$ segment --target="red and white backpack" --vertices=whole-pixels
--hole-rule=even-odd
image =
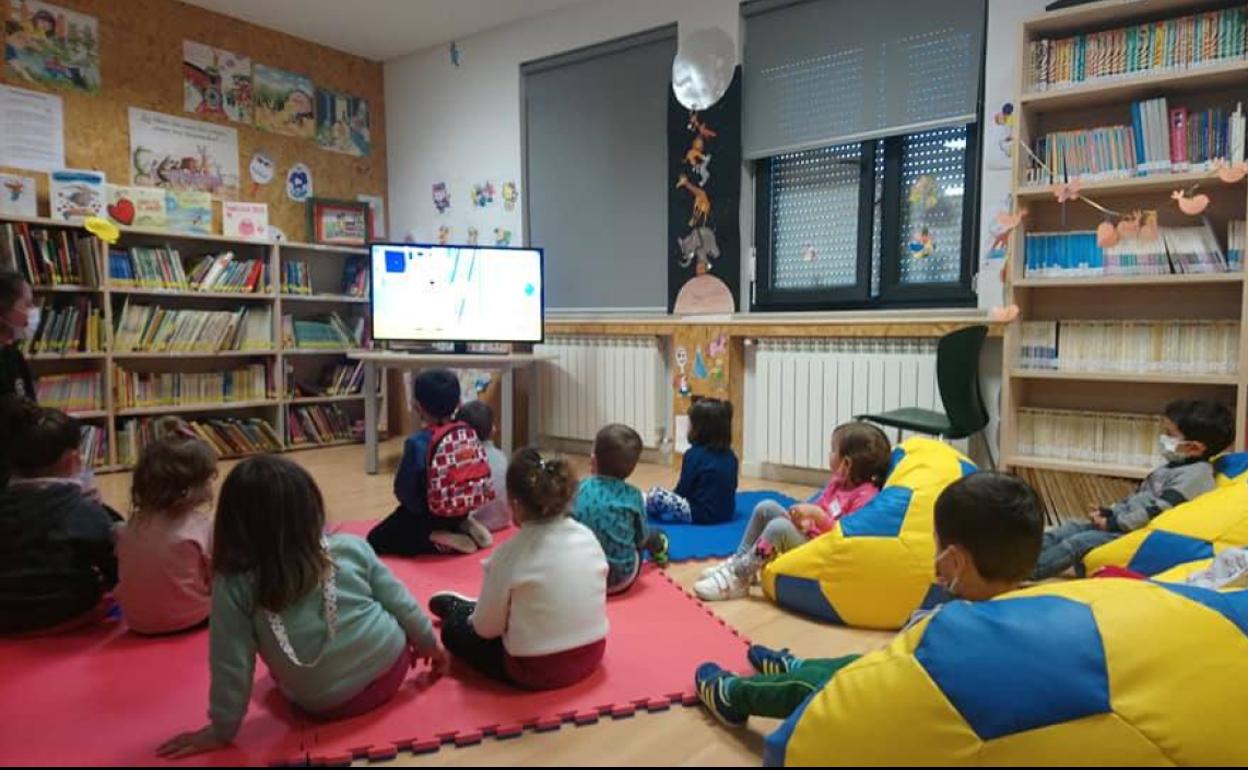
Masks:
[[[463,517],[480,508],[495,498],[491,477],[491,472],[485,451],[474,429],[464,422],[452,421],[435,427],[430,441],[427,468],[427,500],[430,513],[438,517]]]

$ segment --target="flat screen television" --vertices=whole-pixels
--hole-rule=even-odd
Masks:
[[[371,316],[373,339],[383,341],[471,343],[476,342],[541,343],[544,330],[543,257],[542,249],[479,246],[375,243],[370,244]]]

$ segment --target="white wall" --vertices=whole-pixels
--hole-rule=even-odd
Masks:
[[[512,230],[514,245],[524,242],[521,205],[507,213],[498,197],[506,180],[522,185],[520,64],[676,22],[680,35],[718,25],[739,45],[739,0],[601,0],[571,7],[457,41],[461,66],[453,66],[447,44],[385,63],[385,79],[390,227],[392,237],[401,238],[409,234],[422,241],[433,241],[441,224],[452,228],[451,239],[462,243],[470,226],[478,227],[481,243],[491,242],[496,226]],[[489,180],[496,186],[496,202],[483,210],[471,207],[471,185]],[[431,186],[444,180],[450,188],[452,206],[440,216],[432,205]]]

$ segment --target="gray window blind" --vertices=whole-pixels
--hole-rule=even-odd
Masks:
[[[754,159],[812,148],[913,131],[945,124],[975,122],[982,65],[985,0],[807,0],[803,2],[757,0],[744,6],[745,19],[743,137],[745,157]]]
[[[545,249],[546,304],[550,309],[665,310],[667,303],[666,270],[667,241],[667,115],[672,63],[677,43],[674,26],[522,65],[525,125],[526,243]]]

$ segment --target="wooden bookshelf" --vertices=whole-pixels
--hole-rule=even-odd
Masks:
[[[89,295],[101,306],[105,333],[105,349],[97,352],[43,352],[26,356],[37,374],[73,372],[72,363],[102,371],[104,378],[103,408],[74,413],[82,419],[105,420],[108,431],[108,450],[96,472],[127,470],[120,460],[119,435],[123,421],[167,414],[182,414],[215,418],[247,415],[264,418],[283,441],[283,450],[320,448],[362,442],[355,440],[338,440],[323,444],[286,445],[288,409],[292,406],[338,403],[354,420],[363,418],[363,396],[282,397],[244,401],[185,404],[121,409],[115,405],[114,362],[154,372],[204,372],[213,369],[212,361],[220,360],[231,366],[248,359],[271,359],[274,393],[286,393],[289,366],[293,376],[312,374],[334,361],[347,364],[346,354],[355,348],[305,349],[284,346],[281,333],[282,314],[315,315],[336,310],[343,315],[366,313],[369,299],[340,293],[345,259],[369,254],[365,248],[227,238],[221,235],[122,227],[119,241],[111,246],[98,241],[102,264],[97,265],[103,286],[57,285],[32,287],[37,296]],[[272,347],[258,350],[134,352],[113,351],[114,308],[130,297],[159,304],[168,301],[177,308],[233,309],[244,303],[250,306],[269,304],[273,309]],[[186,264],[188,258],[230,250],[241,258],[265,260],[270,282],[265,292],[247,292],[175,290],[112,285],[108,278],[107,252],[138,246],[166,246],[177,249]],[[315,293],[310,296],[281,293],[281,266],[286,258],[309,263]],[[69,230],[79,237],[87,233],[81,224],[40,217],[0,216],[0,223],[23,223],[37,229],[50,228]],[[384,376],[380,414],[386,414]]]
[[[1089,231],[1104,217],[1081,201],[1059,204],[1050,187],[1026,184],[1029,156],[1016,147],[1013,164],[1014,196],[1030,213],[1012,235],[1011,256],[1006,275],[1006,302],[1019,305],[1019,321],[1236,320],[1248,319],[1248,287],[1243,273],[1026,277],[1026,232]],[[1034,40],[1064,37],[1187,15],[1208,9],[1209,4],[1193,0],[1103,0],[1037,17],[1022,24],[1019,43],[1020,75],[1017,121],[1018,142],[1031,145],[1034,137],[1054,131],[1130,123],[1130,102],[1165,95],[1170,106],[1236,105],[1248,86],[1248,60],[1236,58],[1184,69],[1169,69],[1143,75],[1121,76],[1046,90],[1030,90],[1029,44]],[[1233,448],[1244,450],[1248,400],[1248,364],[1232,375],[1176,371],[1085,371],[1028,369],[1019,367],[1022,338],[1021,322],[1009,325],[1005,334],[1000,448],[1006,467],[1085,473],[1134,479],[1142,478],[1152,469],[1126,464],[1098,463],[1078,459],[1030,456],[1019,451],[1019,415],[1023,409],[1072,409],[1096,412],[1158,414],[1170,398],[1219,398],[1233,408],[1238,431]],[[1197,184],[1215,200],[1206,212],[1223,247],[1228,221],[1248,219],[1248,187],[1242,182],[1232,185],[1223,184],[1214,173],[1204,170],[1083,182],[1081,191],[1116,210],[1156,209],[1162,226],[1197,226],[1201,218],[1183,216],[1169,199],[1169,191]],[[1241,327],[1238,342],[1240,360],[1248,363],[1248,336]]]

